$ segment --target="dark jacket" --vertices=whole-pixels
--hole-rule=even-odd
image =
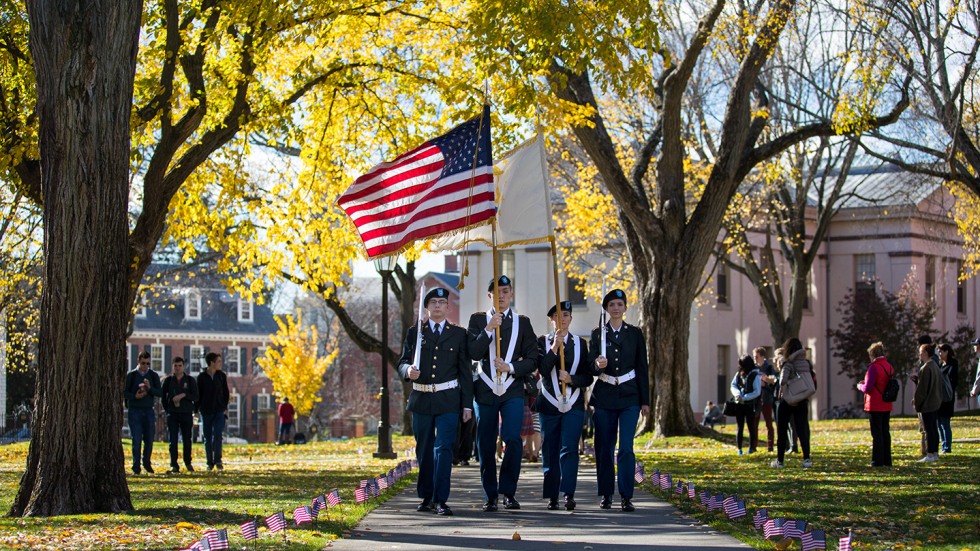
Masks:
[[[189,374],[185,373],[178,382],[175,375],[171,374],[164,379],[162,389],[163,397],[162,401],[164,409],[168,413],[178,414],[183,413],[192,414],[195,410],[196,404],[199,399],[199,395],[197,382]],[[175,405],[173,398],[177,395],[182,393],[186,395],[181,400],[179,405]]]
[[[197,380],[199,395],[198,408],[203,415],[209,415],[219,413],[226,411],[230,398],[230,394],[226,374],[222,371],[215,371],[213,378],[206,369],[200,373]]]
[[[526,316],[518,315],[511,319],[505,318],[499,330],[501,345],[501,357],[506,356],[513,329],[518,328],[517,340],[511,360],[514,370],[514,381],[502,396],[497,396],[481,377],[474,382],[474,396],[476,402],[484,404],[500,403],[513,398],[524,398],[523,378],[537,371],[539,360],[539,354],[536,337],[530,321]],[[495,346],[493,338],[485,331],[487,321],[486,312],[477,312],[470,317],[468,328],[468,349],[471,360],[479,362],[481,372],[487,375],[492,382],[496,382],[496,371],[490,363],[490,348]]]
[[[155,398],[162,395],[162,389],[159,375],[151,369],[147,369],[145,374],[140,373],[139,369],[134,369],[127,374],[124,390],[124,395],[128,408],[153,408],[155,403]],[[139,399],[135,398],[140,385],[144,380],[148,383],[149,387],[146,395]]]
[[[548,346],[548,342],[555,337],[552,335],[547,338],[543,336],[538,339],[538,343],[540,355],[539,370],[541,377],[541,384],[544,390],[536,398],[534,402],[535,410],[546,415],[557,415],[562,414],[543,393],[546,392],[559,401],[562,400],[561,391],[561,384],[555,385],[560,357]],[[567,385],[569,396],[573,395],[574,389],[581,389],[571,409],[584,410],[586,389],[595,380],[588,366],[589,350],[584,338],[573,335],[569,335],[564,344],[564,356],[565,370],[571,372],[575,358],[575,350],[577,346],[579,353],[579,361],[575,373],[571,374],[572,382]]]
[[[916,386],[913,399],[914,407],[917,413],[927,413],[937,411],[941,405],[942,397],[941,380],[942,374],[934,360],[931,359],[921,366],[919,373],[918,382]]]
[[[410,328],[402,348],[402,355],[398,362],[398,371],[403,380],[420,384],[439,384],[454,380],[458,381],[459,387],[435,392],[424,392],[412,390],[408,398],[408,410],[418,414],[435,415],[453,412],[459,412],[464,408],[473,409],[473,384],[471,363],[468,354],[467,333],[462,327],[445,322],[441,333],[437,340],[431,329],[429,322],[425,321],[423,325],[419,365],[420,377],[415,381],[411,381],[408,376],[409,369],[414,361],[416,341],[418,333],[417,325]]]
[[[606,409],[623,409],[633,406],[649,405],[649,392],[648,363],[645,339],[639,328],[625,323],[621,327],[618,341],[614,338],[613,331],[607,322],[607,351],[601,351],[601,342],[600,327],[592,331],[588,366],[597,378],[590,401],[591,406]],[[600,375],[619,376],[626,375],[630,370],[634,370],[636,376],[631,380],[619,385],[614,385],[601,380]],[[601,355],[605,355],[608,361],[606,369],[601,370],[595,367],[595,361]]]
[[[958,381],[958,363],[955,358],[949,357],[949,363],[940,365],[940,370],[943,375],[949,382],[953,390],[954,400],[943,401],[939,410],[940,417],[952,417],[955,410],[955,398]]]

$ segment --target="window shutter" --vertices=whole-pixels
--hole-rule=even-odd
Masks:
[[[173,356],[172,351],[172,347],[169,345],[164,345],[164,359],[163,357],[164,365],[164,371],[167,375],[172,373],[172,358]]]

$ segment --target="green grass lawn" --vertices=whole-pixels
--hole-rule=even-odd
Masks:
[[[706,437],[657,440],[639,436],[636,447],[649,472],[655,468],[714,493],[737,494],[746,501],[750,516],[760,507],[767,507],[772,515],[808,520],[812,527],[827,530],[829,549],[836,549],[838,538],[852,528],[857,549],[980,549],[980,416],[953,418],[954,436],[968,441],[954,444],[954,454],[943,455],[937,464],[917,464],[919,442],[915,419],[892,420],[894,468],[870,469],[870,436],[866,420],[814,422],[813,427],[813,469],[801,470],[799,455],[787,455],[786,469],[776,470],[768,466],[774,454],[762,453],[740,456],[735,453],[733,423]],[[0,549],[178,549],[198,539],[206,528],[229,528],[233,549],[243,546],[238,524],[284,509],[291,523],[293,508],[307,504],[314,495],[339,487],[344,503],[316,525],[288,526],[288,546],[261,529],[258,549],[320,549],[355,525],[378,501],[354,506],[352,493],[359,480],[387,471],[398,462],[373,459],[376,441],[372,438],[282,447],[267,445],[226,446],[226,471],[162,474],[169,462],[165,444],[157,443],[154,452],[155,475],[129,476],[135,512],[129,514],[72,516],[52,518],[0,518]],[[752,526],[748,518],[728,522],[723,513],[708,513],[688,499],[651,489],[656,496],[666,497],[681,510],[760,549],[772,548]],[[15,494],[27,451],[27,444],[0,446],[0,504],[6,511]],[[397,437],[394,446],[402,452],[414,444],[411,438]],[[197,466],[203,466],[203,448],[195,446]],[[414,483],[408,477],[399,483],[398,490]]]
[[[762,423],[762,453],[738,456],[735,448],[734,423],[719,428],[713,438],[672,438],[665,441],[640,437],[635,446],[649,473],[655,468],[672,475],[673,480],[693,481],[698,492],[704,489],[727,495],[736,494],[746,501],[749,517],[762,507],[767,507],[770,516],[807,520],[812,527],[827,531],[828,549],[837,549],[837,540],[852,529],[857,549],[936,549],[947,550],[980,549],[980,416],[953,418],[954,453],[941,456],[939,463],[919,464],[919,436],[916,418],[892,419],[893,468],[870,468],[870,433],[867,420],[820,421],[811,423],[813,468],[802,470],[800,454],[787,454],[785,469],[774,469],[768,465],[775,455],[765,452],[765,429]],[[686,498],[670,494],[670,501],[689,514],[760,549],[773,548],[752,525],[750,517],[729,521],[723,512],[709,513]],[[653,492],[665,498],[668,493],[657,490]],[[968,440],[957,444],[959,437]]]

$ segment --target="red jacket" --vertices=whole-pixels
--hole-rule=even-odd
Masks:
[[[894,374],[894,370],[883,356],[874,359],[868,368],[864,381],[859,384],[859,390],[865,393],[864,400],[864,411],[871,412],[892,412],[894,403],[886,402],[882,399],[882,393],[889,380]]]
[[[294,409],[291,403],[286,402],[279,405],[278,408],[278,415],[280,419],[280,423],[294,423]]]

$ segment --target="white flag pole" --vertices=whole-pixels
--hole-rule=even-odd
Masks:
[[[422,326],[424,306],[425,286],[424,282],[420,284],[419,299],[419,306],[418,313],[417,334],[413,362],[416,369],[419,369],[420,365],[420,352],[422,336]]]
[[[601,338],[601,351],[600,356],[605,357],[607,341],[606,328],[606,318],[607,314],[604,306],[601,311],[600,317],[601,331],[600,330]],[[603,279],[601,293],[602,298],[606,296],[606,282],[604,277]]]

